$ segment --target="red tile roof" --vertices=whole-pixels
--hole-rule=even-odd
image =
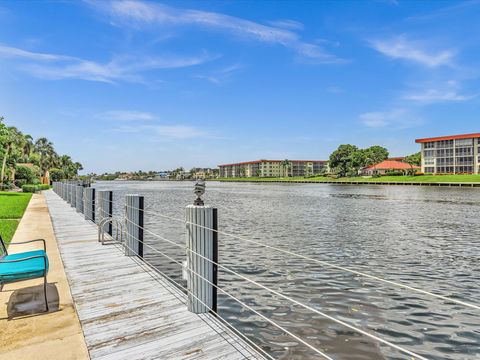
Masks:
[[[459,135],[447,136],[428,138],[416,139],[415,142],[418,143],[423,143],[430,142],[447,140],[464,139],[476,138],[480,138],[480,133],[474,133],[472,134],[463,134]]]
[[[374,169],[379,170],[408,170],[413,168],[414,169],[420,169],[420,167],[418,166],[413,165],[413,167],[409,164],[404,162],[398,161],[388,160],[383,161],[377,164],[366,167],[362,170]]]

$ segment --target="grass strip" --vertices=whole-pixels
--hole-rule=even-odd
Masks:
[[[4,192],[0,192],[0,219],[21,219],[26,209],[31,198],[32,194],[28,193],[18,193]]]
[[[19,220],[8,220],[0,219],[0,233],[7,246],[11,241],[14,235],[19,223]]]

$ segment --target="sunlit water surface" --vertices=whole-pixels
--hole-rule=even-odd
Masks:
[[[204,202],[218,208],[220,230],[252,240],[433,292],[480,305],[480,193],[479,189],[425,187],[332,185],[326,184],[261,184],[208,182]],[[241,240],[219,235],[219,262],[231,269],[327,314],[370,332],[430,359],[480,359],[480,312],[410,291],[390,286],[252,244]],[[222,288],[317,348],[336,359],[406,359],[410,357],[267,292],[220,269],[218,282]],[[185,242],[185,224],[160,217],[158,213],[183,220],[186,205],[191,204],[194,198],[192,182],[97,182],[95,188],[114,190],[114,212],[118,215],[122,212],[125,194],[133,193],[145,196],[145,229],[184,246]],[[225,295],[219,294],[219,314],[274,356],[281,359],[303,359],[318,358],[317,354],[253,314]],[[146,247],[145,258],[175,280],[183,284],[180,266]],[[145,242],[181,262],[185,260],[185,251],[146,232]]]

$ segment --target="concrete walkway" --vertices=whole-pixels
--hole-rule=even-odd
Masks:
[[[45,313],[43,294],[43,279],[37,279],[5,285],[0,294],[0,359],[47,360],[60,359],[64,360],[77,359],[90,359],[78,317],[74,307],[71,294],[58,248],[45,198],[43,194],[34,194],[14,236],[12,243],[39,238],[44,238],[47,243],[47,253],[49,257],[50,265],[48,277],[48,296],[50,309],[50,313]],[[41,243],[36,244],[10,245],[9,251],[13,253],[41,248]]]

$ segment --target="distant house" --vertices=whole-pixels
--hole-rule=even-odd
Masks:
[[[194,171],[193,177],[196,179],[203,179],[214,178],[215,176],[215,170],[211,168],[195,168]]]
[[[167,179],[169,177],[170,173],[170,171],[160,171],[156,173],[155,178],[156,179]]]
[[[376,164],[366,167],[361,170],[361,175],[374,175],[376,174],[380,175],[384,175],[388,172],[393,171],[401,171],[405,173],[411,170],[421,171],[419,166],[411,165],[407,163],[401,161],[391,160],[386,160]]]

